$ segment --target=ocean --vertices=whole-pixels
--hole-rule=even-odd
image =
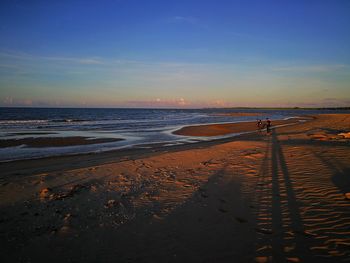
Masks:
[[[124,140],[119,141],[95,144],[59,147],[30,147],[23,145],[0,148],[0,161],[8,161],[62,155],[106,151],[132,147],[147,148],[160,143],[165,146],[188,143],[195,143],[199,141],[216,139],[219,137],[190,137],[174,135],[172,132],[184,126],[217,123],[255,121],[259,118],[269,117],[273,120],[299,116],[307,114],[334,112],[335,111],[289,110],[267,110],[245,109],[134,109],[76,108],[0,108],[0,140],[43,137],[61,137],[80,136],[92,138],[119,138]],[[232,117],[224,114],[239,112],[255,112],[264,115],[260,116],[248,116]],[[230,134],[234,136],[238,134]]]

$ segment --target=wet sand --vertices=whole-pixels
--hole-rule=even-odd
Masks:
[[[81,145],[94,144],[112,142],[119,141],[123,139],[105,138],[92,138],[77,136],[73,136],[71,137],[32,137],[17,139],[0,139],[0,148],[11,147],[23,145],[27,147],[34,147],[38,148],[45,147],[55,147],[74,146]]]
[[[350,191],[350,140],[341,134],[349,132],[350,115],[336,114],[332,115],[319,115],[307,122],[273,129],[271,134],[257,133],[189,145],[120,151],[114,152],[8,163],[0,164],[1,173],[0,178],[0,237],[2,250],[1,257],[3,262],[227,262],[346,262],[350,256],[350,200],[347,195]]]
[[[252,132],[257,130],[257,122],[240,122],[238,123],[215,124],[203,125],[191,126],[187,126],[173,132],[173,133],[177,135],[190,136],[218,136],[225,135],[233,133]],[[272,125],[275,126],[294,124],[298,124],[300,120],[303,121],[310,118],[293,118],[286,120],[280,120],[272,121]],[[263,125],[266,123],[263,121]]]

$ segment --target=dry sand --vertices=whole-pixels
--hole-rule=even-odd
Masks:
[[[2,172],[0,179],[0,208],[1,262],[255,262],[340,262],[350,260],[350,201],[346,194],[350,192],[350,140],[339,134],[350,132],[350,115],[333,115],[320,115],[308,122],[274,129],[271,134],[254,134],[184,146],[162,147],[152,150],[140,149],[99,154],[16,162],[0,164]]]

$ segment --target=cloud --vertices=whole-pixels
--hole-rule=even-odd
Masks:
[[[348,67],[348,66],[343,64],[325,65],[320,64],[322,65],[317,65],[295,66],[277,67],[272,69],[273,71],[290,72],[299,72],[318,73],[332,72],[345,69],[349,68]]]
[[[350,99],[346,99],[332,98],[324,98],[322,102],[322,105],[325,107],[350,107]]]
[[[10,96],[6,96],[3,100],[1,104],[0,105],[5,106],[33,106],[33,102],[32,100],[28,98],[22,99],[15,99]]]
[[[67,62],[76,64],[91,65],[101,64],[105,64],[105,63],[102,59],[95,57],[59,57],[53,56],[55,57],[47,56],[38,56],[26,53],[20,52],[0,52],[0,57],[2,57],[20,60],[37,60],[61,62]]]
[[[198,21],[198,19],[194,17],[190,16],[174,16],[170,18],[169,17],[169,22],[178,23],[185,23],[196,24]]]
[[[13,103],[13,98],[11,96],[7,96],[3,101],[3,105],[7,106],[11,106]]]
[[[0,64],[0,68],[13,69],[19,69],[19,67],[15,65],[7,64]]]
[[[125,107],[148,108],[218,108],[227,107],[240,106],[240,105],[222,100],[204,101],[205,100],[191,101],[184,98],[166,99],[157,98],[153,100],[144,100],[126,101],[117,105]]]
[[[183,98],[171,99],[165,99],[157,98],[153,100],[142,100],[128,101],[122,102],[122,106],[128,107],[132,107],[143,108],[143,107],[148,108],[186,108],[191,107],[193,106],[191,102]]]
[[[74,63],[86,65],[94,65],[101,64],[99,65],[106,64],[101,59],[95,58],[81,58],[63,57],[42,57],[43,59],[55,61],[71,62]]]

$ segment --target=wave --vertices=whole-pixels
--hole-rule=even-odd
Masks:
[[[22,124],[35,124],[44,123],[48,123],[48,120],[0,120],[0,125],[5,125]]]
[[[50,120],[50,122],[58,123],[61,122],[65,122],[69,123],[76,122],[93,121],[92,120],[84,119],[53,119],[55,120]]]

